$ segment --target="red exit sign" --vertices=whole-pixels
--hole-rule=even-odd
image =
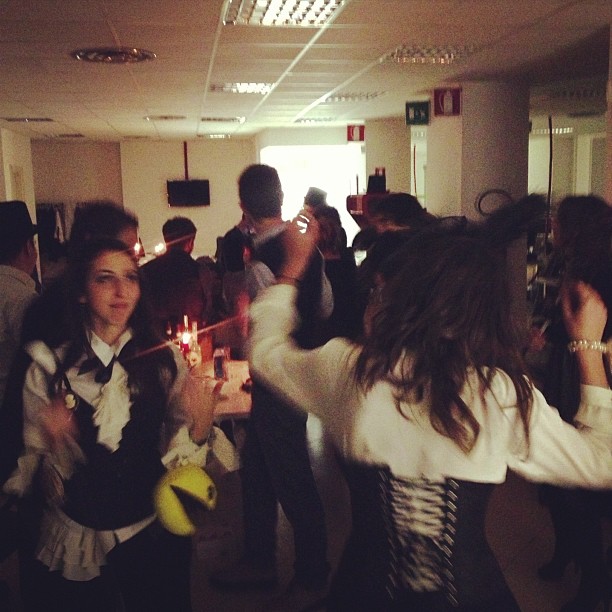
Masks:
[[[434,116],[455,116],[461,114],[461,88],[441,88],[439,89],[434,89]]]
[[[365,140],[365,125],[347,125],[347,141],[352,142],[350,141],[355,141],[360,142]]]

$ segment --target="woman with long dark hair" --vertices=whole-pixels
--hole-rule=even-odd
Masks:
[[[185,405],[190,397],[190,378],[180,353],[157,337],[141,296],[139,269],[124,243],[111,238],[87,241],[69,264],[65,285],[66,335],[61,346],[53,348],[38,340],[25,346],[32,359],[24,385],[24,450],[17,470],[4,487],[14,494],[39,496],[41,514],[38,543],[27,610],[94,610],[106,612],[117,610],[190,610],[190,539],[172,535],[157,524],[153,504],[153,491],[161,475],[180,457],[203,455],[201,450],[188,439],[192,418]],[[205,414],[209,427],[212,415]]]
[[[417,233],[397,252],[362,346],[338,338],[313,351],[297,350],[290,336],[295,323],[295,289],[317,236],[314,222],[303,235],[297,225],[287,235],[287,260],[276,284],[252,306],[251,371],[289,400],[321,418],[341,458],[352,495],[352,530],[331,587],[327,610],[514,611],[519,609],[487,544],[484,527],[488,500],[495,485],[504,482],[508,469],[532,481],[600,488],[612,488],[610,423],[612,395],[606,379],[601,340],[607,312],[598,294],[582,282],[564,289],[564,313],[581,371],[582,401],[577,417],[580,429],[563,422],[525,376],[521,355],[522,338],[512,323],[504,246],[514,235],[500,231],[516,210],[512,208],[479,227],[438,226]]]
[[[539,577],[547,581],[561,580],[569,564],[575,563],[580,572],[580,581],[575,597],[564,605],[561,612],[590,612],[597,609],[604,597],[609,597],[611,586],[604,556],[604,547],[601,521],[604,516],[612,516],[612,494],[588,491],[579,487],[563,488],[547,485],[540,488],[541,499],[549,508],[555,535],[555,545],[552,558],[538,570]],[[612,306],[612,208],[601,198],[591,195],[565,197],[559,204],[553,220],[553,262],[560,273],[556,280],[565,282],[582,281],[591,285],[600,295],[609,313]],[[560,304],[552,300],[553,306],[548,313],[548,326],[545,336],[549,356],[543,377],[543,392],[547,400],[558,409],[562,418],[569,423],[573,421],[580,404],[580,386],[578,367],[574,354],[567,351],[566,346],[570,338],[562,317]],[[608,318],[602,340],[609,341],[612,335],[612,320]]]

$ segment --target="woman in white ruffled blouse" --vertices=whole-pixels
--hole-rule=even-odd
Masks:
[[[32,359],[24,386],[24,451],[14,476],[5,484],[5,491],[41,499],[38,541],[29,577],[34,596],[31,609],[72,611],[159,610],[190,610],[190,540],[165,532],[155,520],[152,491],[165,470],[186,461],[203,465],[207,449],[192,442],[189,433],[193,423],[188,403],[195,398],[186,366],[179,352],[161,341],[154,333],[141,296],[138,267],[124,244],[108,238],[87,243],[68,271],[66,305],[72,330],[60,349],[52,349],[38,340],[25,347]],[[198,431],[205,433],[212,423],[212,403],[198,406],[205,423],[198,423]]]
[[[320,418],[340,457],[351,493],[352,529],[332,583],[326,610],[340,612],[516,612],[520,611],[486,540],[485,523],[488,501],[495,486],[505,480],[508,469],[531,481],[599,489],[612,488],[612,397],[605,371],[607,346],[601,342],[607,311],[596,291],[582,283],[564,289],[564,316],[580,368],[582,400],[575,427],[563,421],[524,375],[518,339],[510,314],[504,246],[513,235],[489,221],[484,226],[448,227],[441,223],[410,237],[386,267],[386,282],[379,300],[370,310],[369,336],[359,345],[337,338],[312,351],[301,350],[291,338],[298,321],[295,305],[296,289],[316,241],[316,225],[302,234],[295,223],[285,233],[286,259],[276,284],[265,291],[251,307],[250,366],[252,375],[296,405]],[[513,208],[501,211],[512,220]]]

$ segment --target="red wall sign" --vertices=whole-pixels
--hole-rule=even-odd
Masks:
[[[461,114],[461,88],[441,88],[439,89],[434,89],[434,116],[455,116]]]
[[[347,125],[347,141],[351,142],[352,141],[365,141],[365,125]]]

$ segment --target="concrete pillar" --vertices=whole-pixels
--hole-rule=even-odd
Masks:
[[[461,214],[461,174],[462,116],[440,117],[432,116],[427,131],[427,162],[425,179],[426,207],[429,212],[438,216],[452,216]]]
[[[461,205],[463,214],[472,219],[480,218],[474,205],[479,195],[488,189],[500,189],[506,191],[515,199],[526,194],[528,175],[529,99],[529,90],[527,84],[498,82],[469,82],[462,85],[463,105]]]
[[[529,89],[526,83],[492,82],[462,82],[462,107],[460,116],[432,117],[427,134],[427,209],[435,215],[463,215],[472,220],[483,220],[475,207],[476,199],[485,191],[493,189],[506,191],[514,200],[526,194],[528,181],[529,119]],[[526,273],[526,241],[520,240],[508,250],[508,270],[512,291],[514,313],[519,323],[527,330]],[[499,196],[483,200],[483,208],[489,212],[504,202]]]
[[[461,196],[462,212],[468,219],[483,219],[474,206],[480,194],[490,189],[505,190],[514,200],[526,195],[528,180],[529,118],[529,88],[525,83],[473,82],[463,84],[463,124]],[[512,294],[513,313],[519,325],[527,332],[529,326],[527,300],[526,239],[517,240],[508,250],[507,268]],[[487,212],[503,204],[503,199],[485,198],[482,202],[482,208]]]

